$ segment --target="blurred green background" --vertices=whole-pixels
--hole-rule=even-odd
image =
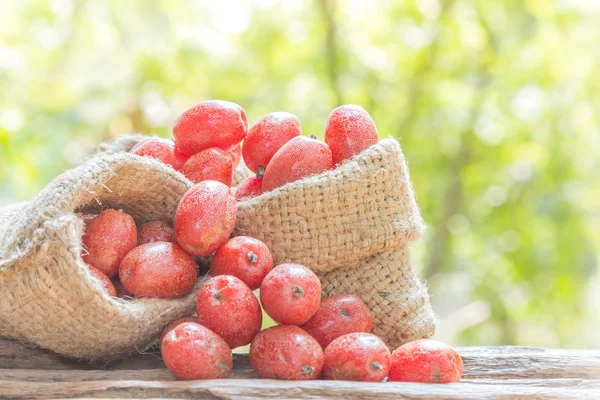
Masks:
[[[382,137],[393,136],[401,140],[422,211],[429,228],[425,238],[415,246],[414,260],[421,277],[429,281],[434,308],[441,320],[436,337],[454,344],[515,344],[574,347],[600,347],[600,277],[598,263],[600,247],[600,2],[593,0],[471,0],[301,1],[297,0],[183,1],[116,1],[4,1],[0,15],[0,204],[29,199],[55,176],[84,159],[103,140],[131,131],[154,132],[166,137],[176,116],[194,103],[213,98],[231,100],[245,107],[251,123],[270,111],[287,110],[302,118],[304,133],[322,135],[328,113],[340,103],[359,103],[371,113]]]

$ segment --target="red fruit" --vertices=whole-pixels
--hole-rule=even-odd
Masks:
[[[345,334],[356,332],[370,332],[372,325],[372,317],[368,308],[358,296],[352,295],[335,295],[322,300],[319,309],[307,323],[300,327],[316,339],[320,344],[324,348],[335,339]]]
[[[201,181],[212,180],[221,182],[228,186],[231,186],[233,173],[233,168],[231,156],[224,150],[217,148],[208,148],[190,157],[180,170],[187,178],[196,183]]]
[[[388,374],[390,367],[390,351],[382,340],[373,334],[359,332],[361,333],[352,333],[341,336],[332,341],[324,350],[324,366],[323,371],[325,379],[376,382],[381,382]]]
[[[130,150],[131,153],[136,155],[154,158],[164,163],[169,165],[173,165],[174,159],[174,153],[173,146],[166,141],[155,138],[151,138],[143,141],[139,143]]]
[[[239,184],[235,192],[235,196],[236,200],[249,199],[258,196],[262,193],[262,177],[256,176],[246,178],[243,182]]]
[[[135,222],[131,216],[123,212],[111,209],[108,209],[99,214],[97,217],[87,224],[82,240],[83,247],[87,250],[87,254],[82,255],[83,261],[97,268],[104,273],[110,278],[117,275],[120,263],[127,253],[135,247],[137,243],[137,232]]]
[[[125,288],[121,282],[118,278],[114,278],[110,280],[116,290],[116,297],[123,298],[127,296],[128,297],[133,297],[133,295],[129,292]]]
[[[236,215],[236,207],[234,195],[230,188],[221,182],[213,181],[204,181],[197,184],[187,191],[181,199],[175,215],[174,226],[178,243],[190,254],[194,256],[208,256],[226,243],[234,228]]]
[[[162,221],[151,221],[142,225],[138,231],[138,236],[137,245],[139,246],[143,244],[160,241],[164,242],[168,242],[177,243],[173,227],[170,223]]]
[[[392,353],[391,362],[391,367],[389,373],[389,381],[395,381],[432,383],[444,383],[457,382],[461,379],[463,372],[463,363],[459,354],[450,346],[438,341],[425,339],[411,342],[399,347]]]
[[[106,291],[109,295],[109,296],[117,297],[117,292],[115,287],[109,278],[103,272],[96,268],[86,263],[86,265],[91,275],[95,278],[99,280]]]
[[[266,275],[270,272],[273,266],[273,260],[270,252],[266,244],[256,239],[245,236],[239,236],[229,240],[226,244],[220,247],[215,254],[211,262],[210,272],[211,276],[226,275],[232,275],[244,282],[252,290],[258,289]]]
[[[316,379],[323,367],[323,352],[317,341],[301,329],[295,326],[276,326],[264,330],[257,334],[250,346],[249,358],[253,369],[261,378],[289,380],[309,380]]]
[[[236,168],[240,161],[242,156],[242,148],[241,143],[239,143],[227,149],[227,153],[231,156],[234,170]]]
[[[294,115],[287,112],[275,112],[266,115],[257,121],[249,130],[242,150],[244,161],[250,170],[257,173],[259,166],[266,167],[276,152],[286,143],[293,138],[301,135],[301,121]]]
[[[136,247],[124,258],[119,269],[119,277],[126,290],[138,297],[145,297],[171,299],[183,296],[191,292],[196,282],[197,274],[197,267],[194,259],[176,244],[165,242],[153,242]]]
[[[247,118],[244,110],[238,105],[231,102],[219,100],[209,100],[201,103],[185,111],[175,122],[173,128],[173,135],[180,150],[186,154],[195,154],[207,148],[216,147],[226,150],[243,140],[247,132]]]
[[[301,325],[307,322],[315,313],[319,307],[321,296],[321,284],[319,279],[310,269],[298,264],[281,264],[273,269],[264,279],[260,287],[260,299],[266,313],[275,321],[283,325]]]
[[[242,281],[235,277],[227,275],[221,275],[210,279],[206,282],[199,293],[197,300],[197,312],[199,323],[212,330],[225,340],[231,348],[247,345],[261,329],[262,321],[262,313],[258,301],[250,289]]]
[[[178,171],[182,168],[185,163],[191,156],[188,155],[182,152],[176,144],[175,145],[173,151],[174,152],[174,156],[173,167]]]
[[[333,164],[336,165],[369,147],[377,143],[378,139],[378,133],[374,122],[366,110],[358,105],[342,105],[333,110],[330,114],[326,123],[325,134],[325,142],[330,146],[333,157]]]
[[[179,379],[184,380],[225,378],[230,375],[232,367],[232,358],[231,351],[223,339],[206,327],[192,322],[186,322],[179,325],[166,334],[161,344],[161,353],[168,370]]]
[[[172,330],[181,324],[187,322],[192,322],[198,324],[199,324],[198,318],[195,316],[185,316],[187,317],[182,317],[173,321],[172,321],[166,326],[161,334],[160,338],[159,343],[162,343],[163,340],[166,335]]]
[[[327,144],[312,138],[300,136],[292,139],[277,151],[270,161],[266,168],[262,184],[263,192],[268,192],[287,183],[295,181],[333,168],[331,150]]]

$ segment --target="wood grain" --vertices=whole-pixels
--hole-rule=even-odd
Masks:
[[[278,398],[293,399],[323,399],[333,398],[378,400],[395,399],[519,399],[525,397],[545,399],[600,399],[600,350],[571,350],[522,347],[467,347],[458,349],[464,361],[465,372],[461,383],[446,385],[427,385],[411,383],[368,383],[329,381],[290,382],[258,379],[250,366],[247,355],[234,355],[234,370],[230,379],[201,381],[179,382],[166,370],[158,352],[137,354],[126,359],[102,364],[94,364],[66,359],[45,350],[37,349],[12,341],[0,339],[0,398],[132,398],[160,397],[165,398],[240,399]]]

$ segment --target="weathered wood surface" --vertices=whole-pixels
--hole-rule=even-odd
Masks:
[[[335,398],[352,399],[520,399],[525,397],[545,399],[600,399],[600,350],[570,350],[517,347],[476,347],[458,348],[466,367],[461,383],[446,385],[429,385],[410,383],[366,383],[331,381],[290,382],[258,379],[250,367],[247,356],[235,355],[232,379],[183,382],[175,381],[156,352],[137,355],[128,359],[100,365],[65,359],[50,352],[29,348],[16,342],[0,339],[0,398],[22,399],[29,398],[189,398],[212,399],[255,399],[270,398],[303,399]]]

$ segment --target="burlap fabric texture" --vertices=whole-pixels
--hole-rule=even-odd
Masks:
[[[195,294],[203,282],[201,278],[192,294],[176,300],[144,299],[125,300],[108,296],[102,288],[100,282],[90,275],[81,258],[82,247],[81,240],[84,224],[74,211],[83,206],[91,206],[98,209],[115,208],[131,214],[138,223],[154,220],[172,220],[180,198],[192,184],[180,174],[155,160],[118,152],[134,144],[123,141],[115,144],[101,146],[101,150],[106,150],[56,178],[31,201],[13,205],[0,210],[0,337],[13,338],[51,350],[67,356],[92,360],[111,358],[142,350],[153,344],[166,324],[179,317],[193,313],[195,309]]]
[[[374,318],[373,332],[381,337],[392,349],[406,342],[431,336],[435,328],[435,317],[431,308],[426,288],[412,269],[409,252],[410,245],[422,235],[425,227],[416,203],[407,165],[398,142],[393,139],[383,139],[378,143],[330,171],[289,184],[265,194],[238,204],[235,235],[246,235],[264,241],[272,252],[275,264],[290,262],[302,264],[316,272],[321,278],[324,297],[336,294],[357,294],[371,310]]]

